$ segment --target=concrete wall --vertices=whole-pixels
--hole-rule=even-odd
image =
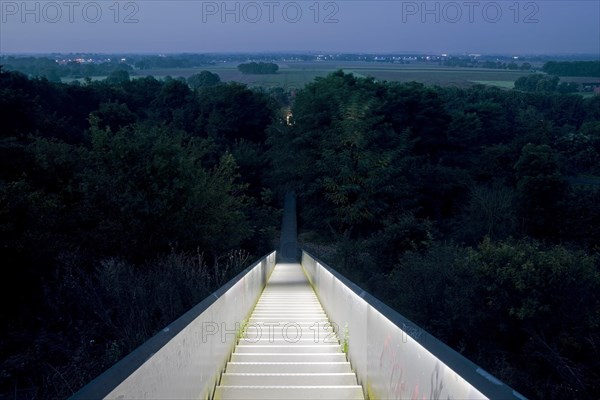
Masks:
[[[519,399],[523,397],[473,363],[438,340],[303,250],[302,265],[328,316],[338,329],[338,335],[341,341],[348,340],[348,356],[366,395],[373,399],[481,399],[486,398]]]
[[[72,399],[95,399],[99,398],[122,399],[200,399],[210,397],[233,349],[240,323],[249,316],[260,295],[275,264],[275,253],[271,253],[247,269],[156,335],[74,395]]]

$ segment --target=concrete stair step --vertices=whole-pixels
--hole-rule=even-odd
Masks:
[[[285,308],[277,307],[267,307],[263,306],[263,307],[254,309],[252,314],[298,314],[305,313],[311,315],[321,315],[319,314],[327,315],[323,309],[315,307],[306,308],[293,308],[289,307]]]
[[[327,319],[326,314],[322,313],[293,312],[284,313],[280,312],[259,312],[252,314],[251,319],[261,319],[265,318],[283,320],[295,320],[297,317],[307,319]]]
[[[242,344],[235,347],[235,354],[270,353],[336,353],[340,352],[340,345],[330,344],[320,344],[304,345],[306,344],[292,346],[278,345],[252,345]]]
[[[339,345],[339,341],[334,337],[325,337],[327,336],[322,334],[320,338],[302,338],[296,339],[292,337],[288,338],[275,338],[269,339],[268,337],[264,337],[256,339],[246,337],[240,338],[239,345],[261,345],[290,346],[318,344],[333,345]]]
[[[303,302],[318,303],[319,301],[317,296],[313,294],[308,294],[304,295],[300,294],[295,294],[288,292],[286,293],[277,293],[279,294],[271,293],[263,293],[260,298],[259,301],[265,302],[274,300],[286,302]]]
[[[301,307],[269,307],[263,306],[260,308],[256,308],[253,310],[253,314],[266,314],[264,313],[273,314],[286,314],[290,313],[295,314],[303,313],[312,314],[324,314],[326,315],[325,311],[321,308],[313,307],[308,308],[304,307],[300,308]]]
[[[229,362],[226,367],[226,373],[348,373],[352,372],[350,363],[346,361],[342,362]]]
[[[346,354],[339,352],[341,353],[253,353],[249,354],[239,353],[233,353],[231,357],[231,362],[342,362],[346,361]]]
[[[277,302],[294,303],[289,305],[301,307],[301,306],[308,307],[314,307],[318,308],[322,307],[318,299],[311,300],[309,299],[293,299],[288,296],[285,300],[281,299],[272,299],[262,298],[257,302],[255,306],[263,305],[277,307],[284,307],[284,305]]]
[[[326,330],[322,329],[317,330],[306,327],[299,327],[290,326],[286,328],[279,327],[269,328],[266,327],[258,328],[250,326],[245,332],[240,339],[247,341],[267,340],[269,341],[278,340],[295,341],[303,339],[313,340],[316,342],[326,341],[324,342],[338,342],[338,339],[334,332],[331,328]]]
[[[317,319],[291,318],[289,317],[285,319],[271,318],[261,318],[257,319],[251,318],[248,322],[248,327],[255,326],[266,326],[264,327],[273,326],[282,326],[289,325],[304,326],[308,327],[313,326],[316,328],[318,323],[319,327],[326,326],[332,326],[329,320],[321,318],[322,319]]]
[[[335,336],[335,334],[332,327],[328,326],[324,326],[308,323],[288,323],[284,324],[274,325],[250,324],[245,328],[246,336],[250,337],[254,337],[257,335],[268,335],[272,333],[281,337],[281,338],[290,337],[294,337],[298,335],[305,338],[310,338],[322,334]]]
[[[283,316],[267,316],[260,316],[253,315],[249,318],[248,322],[257,321],[265,322],[280,321],[290,322],[295,321],[316,321],[324,323],[329,323],[329,319],[325,316],[313,315],[306,313],[296,313]]]
[[[301,299],[296,299],[296,300],[288,298],[284,299],[270,299],[262,298],[256,303],[255,307],[262,306],[282,307],[289,306],[310,308],[321,308],[322,306],[318,300],[318,299],[311,300]]]
[[[273,320],[265,321],[253,321],[252,319],[248,321],[247,329],[253,328],[268,329],[271,327],[276,328],[281,328],[287,325],[290,326],[294,325],[309,328],[312,326],[314,326],[313,330],[318,328],[320,330],[327,330],[334,326],[336,326],[326,320],[316,321],[309,320],[307,321],[286,320],[286,321]]]
[[[346,386],[218,386],[215,392],[215,399],[243,399],[288,400],[325,399],[339,400],[342,399],[364,399],[362,387],[358,385],[350,385]]]
[[[350,385],[357,385],[356,375],[353,373],[293,373],[288,374],[278,373],[269,374],[251,373],[223,373],[220,384],[224,386],[319,386]]]
[[[261,308],[266,308],[288,310],[298,309],[307,310],[322,310],[322,306],[317,303],[312,304],[304,301],[292,302],[285,302],[277,300],[272,300],[269,302],[278,302],[278,305],[271,305],[267,303],[260,303],[256,305],[258,307],[257,310]]]
[[[316,307],[309,307],[311,308],[303,307],[270,307],[262,306],[252,310],[256,313],[268,312],[273,313],[286,313],[290,312],[295,313],[303,313],[301,312],[310,313],[316,313],[323,314],[326,312],[322,308]]]

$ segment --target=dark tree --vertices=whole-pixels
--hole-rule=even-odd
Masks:
[[[187,83],[189,84],[191,88],[195,90],[200,88],[213,86],[219,84],[221,81],[220,77],[218,74],[207,71],[202,71],[198,74],[194,74],[187,79]]]

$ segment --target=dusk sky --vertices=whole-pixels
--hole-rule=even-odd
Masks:
[[[600,54],[600,0],[578,1],[549,0],[533,1],[366,1],[362,0],[314,1],[188,1],[143,0],[131,1],[79,1],[73,0],[39,1],[10,1],[0,0],[0,53],[97,52],[109,53],[248,52],[272,51],[363,52],[371,53],[412,51],[443,53],[491,53],[520,54],[577,53]]]

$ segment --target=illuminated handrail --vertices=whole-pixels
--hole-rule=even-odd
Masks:
[[[256,262],[131,353],[75,394],[72,399],[124,398],[129,399],[199,399],[211,397],[220,375],[235,345],[241,322],[248,317],[259,297],[275,264],[275,251]]]
[[[327,315],[337,328],[340,339],[346,342],[349,358],[366,395],[371,399],[398,399],[413,398],[444,399],[448,398],[461,399],[525,399],[523,396],[410,321],[371,295],[307,252],[302,250],[302,265]]]

